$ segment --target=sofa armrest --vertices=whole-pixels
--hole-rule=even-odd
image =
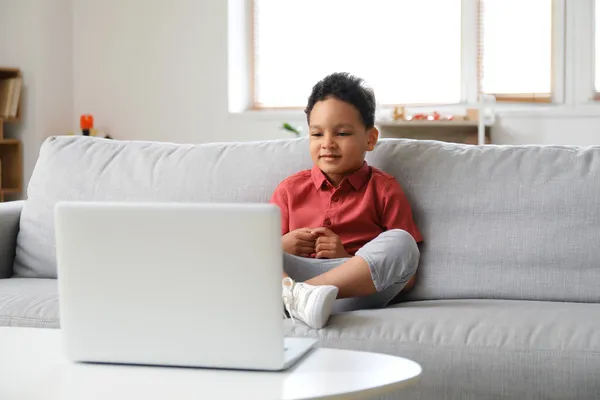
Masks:
[[[12,276],[14,258],[15,256],[16,241],[19,227],[20,216],[24,201],[14,201],[10,202],[0,203],[0,279],[4,278],[8,278]]]

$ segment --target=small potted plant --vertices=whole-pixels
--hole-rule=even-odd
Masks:
[[[290,123],[284,122],[281,127],[282,130],[290,132],[296,136],[299,137],[301,136],[301,129],[297,127],[292,126]]]

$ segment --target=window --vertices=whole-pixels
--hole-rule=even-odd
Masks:
[[[552,59],[552,43],[553,0],[375,0],[253,0],[252,97],[254,108],[302,108],[313,85],[330,72],[347,71],[363,78],[373,87],[380,105],[436,105],[475,101],[479,92],[496,95],[499,101],[551,101],[553,76]]]
[[[499,100],[524,101],[550,101],[552,93],[552,0],[480,0],[479,5],[479,29],[480,33],[478,65],[479,69],[480,89],[484,93],[496,95]]]
[[[461,95],[461,0],[380,0],[366,2],[362,0],[254,0],[254,107],[304,107],[312,85],[329,73],[340,71],[350,72],[365,79],[374,88],[379,104],[426,103],[458,103]]]

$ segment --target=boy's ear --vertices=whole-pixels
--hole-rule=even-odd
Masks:
[[[378,140],[379,132],[377,128],[376,127],[372,127],[367,131],[368,139],[368,151],[372,151],[374,149],[376,144]]]

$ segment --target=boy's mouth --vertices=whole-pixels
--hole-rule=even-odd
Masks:
[[[332,160],[337,159],[342,157],[338,155],[326,154],[324,155],[320,155],[319,158],[327,160]]]

